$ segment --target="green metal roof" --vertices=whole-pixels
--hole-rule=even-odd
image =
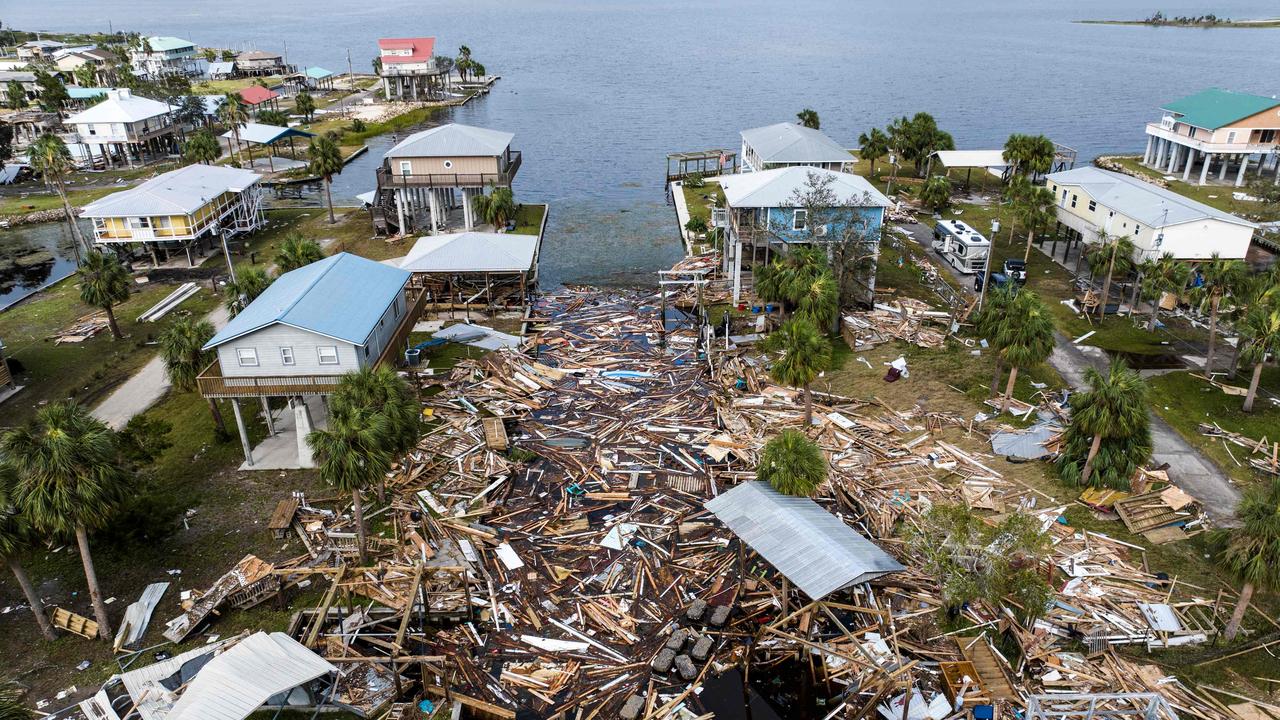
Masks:
[[[1211,88],[1193,95],[1174,101],[1163,106],[1165,110],[1181,115],[1179,122],[1205,129],[1214,130],[1280,105],[1280,100],[1269,97],[1229,91],[1216,88]]]
[[[187,40],[171,36],[153,36],[146,39],[154,52],[168,52],[190,48],[194,49],[194,43]]]

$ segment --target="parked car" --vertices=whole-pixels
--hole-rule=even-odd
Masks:
[[[1015,289],[1024,285],[1027,281],[1026,262],[1016,259],[1006,259],[999,271],[991,273],[992,280],[997,287],[1005,287],[1012,284]],[[975,291],[981,292],[983,286],[984,276],[980,271],[975,277],[974,285]]]

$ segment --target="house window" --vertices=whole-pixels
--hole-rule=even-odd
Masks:
[[[139,217],[137,218],[130,218],[129,221],[130,227],[136,229],[149,229],[151,226],[150,217]]]
[[[339,363],[337,350],[336,346],[317,346],[318,360],[320,365],[336,365]]]
[[[1135,225],[1134,234],[1136,237],[1140,232],[1141,228],[1140,225]]]
[[[280,350],[281,361],[284,366],[294,366],[296,363],[292,347],[281,347]]]
[[[1076,194],[1072,194],[1071,199],[1071,207],[1074,208],[1078,205],[1077,204],[1078,197]]]
[[[412,174],[412,166],[410,161],[402,161],[399,163],[400,167],[400,174],[403,176],[408,176]]]
[[[1092,212],[1096,211],[1096,201],[1094,201],[1090,200],[1088,204],[1088,209],[1091,213]]]
[[[244,367],[255,367],[259,366],[258,356],[256,349],[250,348],[237,348],[237,358],[239,366]]]
[[[1236,131],[1229,131],[1227,135],[1226,143],[1231,144],[1235,142],[1237,134]]]
[[[793,230],[798,231],[804,231],[807,227],[807,210],[801,209],[796,209],[793,213]]]

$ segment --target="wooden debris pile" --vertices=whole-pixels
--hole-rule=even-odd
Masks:
[[[934,310],[927,304],[913,298],[902,298],[889,305],[877,303],[871,311],[850,313],[843,316],[842,331],[847,342],[854,350],[865,350],[896,339],[925,348],[935,349],[943,346],[950,327],[952,317],[950,313]]]
[[[1209,437],[1219,438],[1224,447],[1238,466],[1240,461],[1231,450],[1228,443],[1241,447],[1248,451],[1246,458],[1249,466],[1260,472],[1272,475],[1280,475],[1280,441],[1269,441],[1267,437],[1254,440],[1244,435],[1223,429],[1216,424],[1201,423],[1198,428],[1200,433]]]

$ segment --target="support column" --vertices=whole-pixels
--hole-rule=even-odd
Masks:
[[[1144,165],[1149,165],[1151,162],[1153,147],[1154,136],[1148,135],[1147,140],[1146,147],[1142,161]]]
[[[1198,184],[1202,186],[1206,184],[1207,177],[1212,161],[1215,156],[1211,153],[1205,155]]]
[[[431,228],[430,229],[430,234],[433,235],[437,234],[439,225],[439,217],[440,199],[435,188],[429,189],[429,204]]]
[[[269,398],[264,396],[261,399],[263,413],[269,435],[274,436],[276,432],[273,421],[270,407]]]
[[[1155,156],[1152,163],[1153,167],[1158,169],[1163,163],[1168,145],[1168,141],[1162,138],[1157,138],[1156,141]]]
[[[1177,159],[1181,149],[1181,146],[1171,142],[1170,153],[1166,169],[1166,173],[1173,173]]]
[[[735,308],[740,301],[741,295],[742,248],[742,244],[739,239],[735,239],[734,245],[733,270],[733,303]]]
[[[232,397],[231,402],[240,440],[241,442],[247,465],[251,467],[254,465],[251,448],[246,428],[238,399]]]
[[[1219,170],[1219,180],[1224,182],[1227,172],[1231,157],[1231,155],[1223,154],[1221,161],[1221,166]]]
[[[311,448],[306,438],[313,431],[313,422],[305,398],[297,398],[296,401],[292,401],[295,418],[295,425],[297,437],[298,457],[299,465],[305,467],[314,467],[315,463]]]
[[[399,230],[401,235],[407,235],[407,230],[405,224],[404,204],[405,204],[403,189],[396,188],[396,201]]]
[[[1186,183],[1189,177],[1197,155],[1197,151],[1193,148],[1188,148],[1186,160],[1183,170],[1182,179]]]
[[[1234,186],[1239,187],[1243,185],[1245,176],[1250,160],[1250,156],[1246,154],[1241,156],[1241,163]]]
[[[472,213],[471,194],[469,188],[462,188],[462,194],[464,221],[464,226],[467,231],[472,230]]]

